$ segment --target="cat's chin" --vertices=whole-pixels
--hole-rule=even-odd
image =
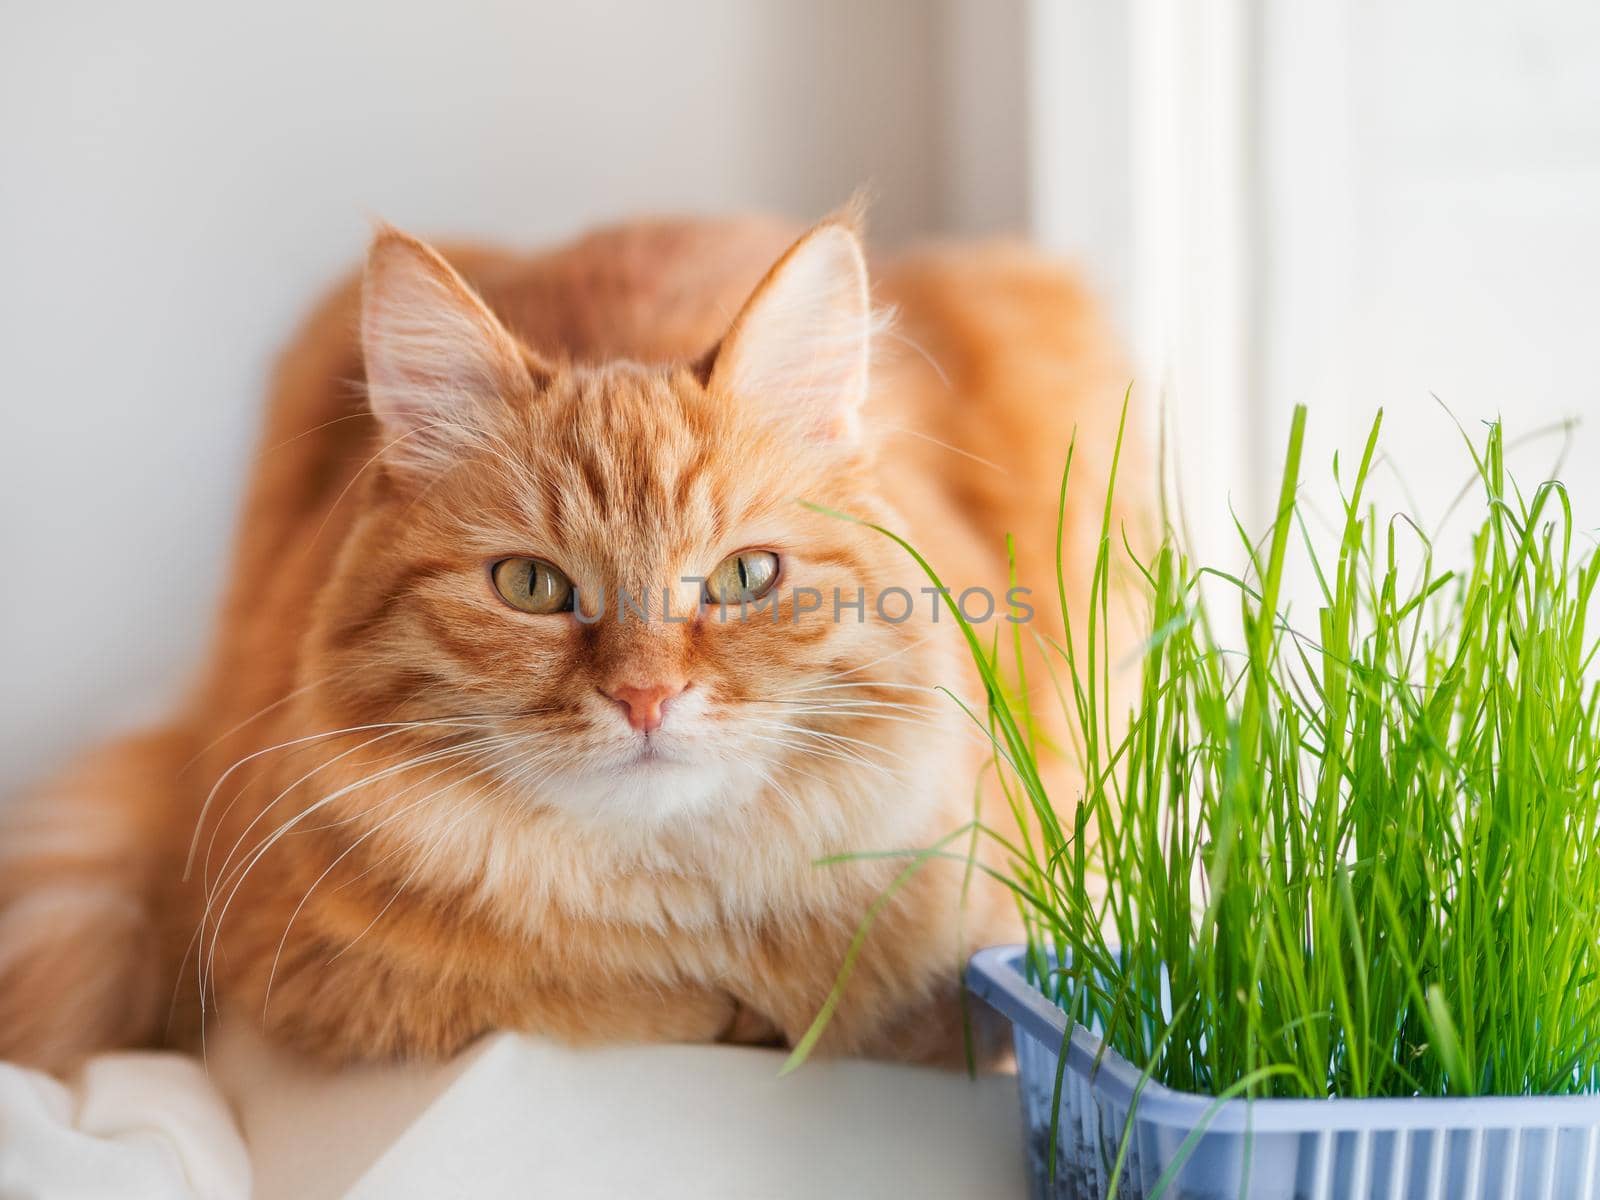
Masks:
[[[738,795],[750,785],[725,763],[694,762],[655,751],[643,751],[620,762],[589,771],[559,777],[546,792],[552,802],[570,814],[638,826],[662,826],[735,803]]]

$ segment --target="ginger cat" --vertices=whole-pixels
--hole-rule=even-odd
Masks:
[[[981,711],[982,695],[955,626],[908,555],[881,535],[799,501],[879,522],[911,538],[955,589],[988,588],[1006,614],[1005,533],[1015,533],[1035,619],[1053,632],[1055,492],[1069,439],[1078,426],[1084,512],[1069,512],[1068,562],[1087,572],[1123,379],[1094,309],[1069,275],[1015,246],[930,251],[883,263],[872,281],[854,224],[837,218],[804,233],[764,220],[626,224],[533,257],[468,246],[440,252],[392,228],[377,232],[363,277],[332,294],[299,333],[278,369],[211,664],[190,702],[164,729],[103,748],[49,788],[8,807],[0,834],[0,1056],[59,1070],[107,1047],[193,1043],[217,1013],[262,1024],[270,1037],[329,1061],[451,1054],[485,1031],[509,1027],[577,1041],[617,1039],[794,1043],[823,1005],[858,923],[905,859],[817,863],[829,855],[926,847],[969,820],[986,746],[940,684]],[[821,1051],[957,1062],[962,1044],[956,995],[963,949],[1016,935],[1012,901],[981,881],[960,914],[961,864],[931,861],[884,905],[822,1043]]]

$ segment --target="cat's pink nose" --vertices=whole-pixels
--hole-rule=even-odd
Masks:
[[[684,690],[686,685],[681,682],[663,682],[643,686],[623,685],[614,687],[608,690],[602,689],[604,694],[624,708],[630,724],[634,729],[647,733],[657,730],[662,723],[667,703]]]

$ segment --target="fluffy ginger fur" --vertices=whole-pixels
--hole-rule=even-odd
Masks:
[[[341,286],[305,324],[278,367],[210,666],[190,701],[164,731],[104,748],[50,787],[9,807],[0,839],[0,1056],[59,1070],[107,1047],[192,1043],[220,1012],[326,1061],[450,1055],[488,1029],[520,1029],[567,1039],[795,1042],[820,1009],[863,915],[906,862],[885,857],[818,866],[825,856],[928,846],[968,821],[987,749],[939,685],[983,701],[950,616],[938,618],[916,565],[880,534],[798,504],[797,498],[888,525],[912,539],[954,587],[1008,588],[1004,534],[1014,533],[1040,630],[1053,629],[1055,490],[1072,430],[1080,431],[1074,495],[1095,498],[1109,456],[1123,379],[1090,303],[1067,273],[1016,246],[933,249],[876,264],[870,291],[855,230],[835,221],[805,235],[775,221],[626,224],[533,257],[471,246],[435,251],[395,230],[380,230],[362,282]],[[1005,894],[980,882],[960,912],[961,865],[933,860],[883,905],[820,1050],[949,1063],[962,1051],[956,974],[964,949],[1015,935]],[[550,561],[585,589],[673,590],[674,611],[693,613],[699,585],[678,583],[747,548],[780,556],[779,619],[648,621],[518,612],[494,594],[489,565],[512,554]],[[663,682],[681,688],[649,737],[630,727],[613,694]],[[1068,570],[1089,568],[1099,511],[1068,515]],[[793,612],[800,587],[866,600],[865,615]],[[910,620],[879,620],[875,598],[898,586],[916,598]]]

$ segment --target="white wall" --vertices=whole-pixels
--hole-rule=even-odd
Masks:
[[[1580,519],[1600,524],[1600,484],[1592,476],[1600,445],[1600,6],[1589,0],[1528,0],[1519,4],[1452,0],[1212,0],[1028,1],[1034,70],[1030,199],[1036,231],[1050,244],[1084,256],[1113,304],[1136,351],[1138,389],[1165,402],[1189,529],[1203,557],[1239,555],[1229,507],[1256,531],[1269,523],[1292,406],[1308,404],[1311,435],[1303,478],[1325,483],[1334,449],[1358,452],[1377,407],[1385,408],[1384,447],[1406,485],[1380,471],[1383,504],[1406,505],[1409,488],[1425,520],[1436,519],[1471,473],[1471,462],[1435,392],[1477,437],[1481,420],[1503,415],[1509,437],[1572,417],[1582,421],[1562,475],[1576,489]],[[1526,482],[1539,482],[1557,461],[1560,439],[1545,438],[1518,451],[1512,464]]]
[[[6,569],[0,624],[0,796],[101,732],[160,712],[192,669],[204,644],[269,361],[318,288],[358,259],[370,215],[417,229],[533,240],[559,236],[589,222],[640,211],[766,207],[817,216],[867,182],[875,188],[874,228],[889,239],[933,228],[941,217],[937,64],[951,49],[940,40],[939,7],[916,0],[760,0],[410,4],[370,0],[232,5],[169,0],[157,3],[8,5],[0,29],[0,355],[5,423],[0,440],[0,559]]]
[[[1321,0],[1301,6],[1267,6],[1262,36],[1262,207],[1268,218],[1259,243],[1258,388],[1268,456],[1278,452],[1290,404],[1306,401],[1322,448],[1357,445],[1378,406],[1385,407],[1385,444],[1426,519],[1435,521],[1473,469],[1436,395],[1479,437],[1478,421],[1503,416],[1509,437],[1570,417],[1582,422],[1564,472],[1584,521],[1600,521],[1600,484],[1591,467],[1600,453],[1600,53],[1600,7],[1585,0],[1533,0],[1515,5],[1418,0],[1356,5]],[[1548,438],[1519,452],[1511,463],[1526,485],[1543,480],[1558,458],[1560,440]],[[1315,469],[1326,473],[1327,452],[1318,453]]]

